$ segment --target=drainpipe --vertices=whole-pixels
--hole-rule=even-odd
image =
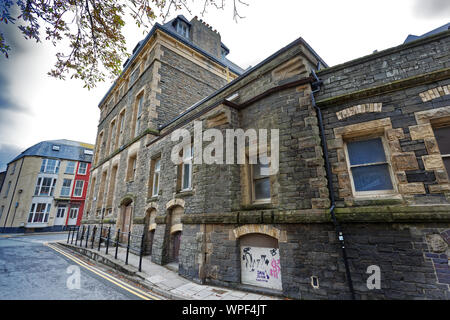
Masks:
[[[314,94],[320,91],[322,82],[317,76],[312,69],[312,74],[316,80],[316,81],[311,84],[313,90],[311,93],[312,106],[316,109],[318,118],[323,150],[324,155],[325,159],[326,169],[330,199],[331,201],[330,214],[335,228],[336,234],[341,246],[343,259],[346,271],[346,276],[348,284],[349,289],[351,294],[352,300],[355,300],[355,295],[347,256],[343,233],[340,225],[336,218],[334,210],[336,206],[334,192],[333,179],[331,172],[331,167],[328,154],[328,149],[326,140],[322,114],[320,107],[317,106]]]

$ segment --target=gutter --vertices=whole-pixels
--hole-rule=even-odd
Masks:
[[[335,229],[336,234],[338,239],[341,246],[344,265],[345,265],[347,282],[351,294],[352,300],[355,300],[355,295],[347,256],[343,232],[339,223],[336,218],[335,211],[336,206],[334,193],[333,178],[331,172],[331,165],[329,160],[327,142],[326,143],[325,133],[322,114],[321,110],[319,106],[317,106],[314,94],[320,91],[321,87],[323,83],[317,76],[312,69],[312,74],[316,81],[311,85],[313,89],[311,93],[311,99],[313,107],[316,109],[318,118],[323,150],[323,153],[325,157],[326,169],[328,184],[329,193],[331,202],[330,213]]]

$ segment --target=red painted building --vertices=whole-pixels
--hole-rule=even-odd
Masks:
[[[78,162],[75,173],[74,182],[70,198],[69,206],[67,212],[68,212],[65,225],[75,225],[79,226],[82,219],[87,192],[89,180],[89,176],[91,167],[91,163],[83,162]]]

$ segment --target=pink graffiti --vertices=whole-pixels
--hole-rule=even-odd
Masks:
[[[281,270],[280,265],[280,259],[272,259],[271,266],[272,264],[272,269],[270,269],[270,275],[275,278],[278,279],[278,277],[280,273]]]

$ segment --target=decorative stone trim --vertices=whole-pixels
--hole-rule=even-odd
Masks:
[[[156,210],[157,210],[157,203],[153,202],[151,202],[147,204],[145,211],[148,212],[148,211],[153,209]]]
[[[237,239],[243,236],[248,234],[257,233],[264,234],[277,239],[280,242],[287,242],[287,235],[286,231],[282,231],[272,226],[268,225],[262,225],[250,224],[248,225],[241,226],[232,230],[232,232],[234,237],[235,238],[231,240]]]
[[[417,170],[419,166],[414,152],[402,152],[399,140],[404,138],[405,136],[402,128],[393,129],[390,118],[382,119],[345,126],[334,129],[335,139],[328,141],[329,149],[336,149],[338,157],[338,162],[332,165],[332,172],[338,176],[339,197],[343,198],[347,205],[351,206],[356,204],[358,197],[355,196],[353,191],[350,173],[347,162],[344,141],[346,139],[375,134],[384,137],[388,151],[386,156],[392,168],[393,175],[392,180],[394,187],[398,189],[398,193],[394,193],[390,195],[385,195],[391,197],[406,196],[412,194],[426,194],[425,188],[423,183],[408,183],[405,171],[410,170]]]
[[[176,206],[181,206],[179,207],[185,208],[185,201],[183,199],[177,198],[178,199],[173,199],[169,201],[166,205],[166,210],[168,210]]]
[[[414,113],[418,125],[409,127],[410,130],[411,140],[424,140],[428,155],[422,156],[422,158],[424,165],[426,171],[434,171],[436,178],[437,185],[430,185],[429,188],[430,193],[443,193],[447,195],[450,195],[449,181],[434,133],[432,125],[434,123],[439,123],[441,119],[450,119],[450,106],[424,111]]]
[[[183,225],[181,224],[177,224],[172,226],[171,225],[170,234],[172,234],[176,232],[182,231],[183,229]]]
[[[427,102],[436,99],[445,95],[449,95],[450,93],[450,85],[446,85],[448,86],[440,86],[429,90],[419,94],[423,102]]]
[[[360,114],[372,112],[382,112],[382,103],[367,103],[369,104],[364,104],[355,106],[336,112],[336,117],[337,115],[338,120],[342,120],[346,118],[348,118],[357,114]]]

